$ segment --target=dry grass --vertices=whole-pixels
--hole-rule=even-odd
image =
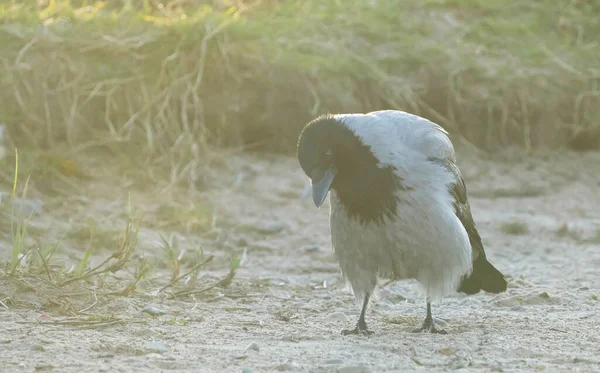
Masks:
[[[500,227],[502,232],[509,235],[526,235],[529,231],[529,229],[527,223],[518,221],[515,221],[511,222],[504,222]]]
[[[600,104],[598,85],[600,57],[597,35],[600,28],[593,15],[600,11],[596,2],[563,0],[551,8],[541,1],[513,1],[509,7],[502,1],[459,0],[397,1],[273,1],[167,2],[162,6],[150,0],[133,9],[128,1],[83,2],[55,0],[49,6],[3,5],[1,11],[0,93],[4,108],[0,109],[0,122],[8,126],[11,139],[18,145],[30,144],[46,149],[65,144],[74,152],[109,144],[121,152],[129,151],[177,165],[180,173],[189,172],[188,161],[203,158],[208,145],[232,145],[253,144],[269,150],[291,151],[300,127],[313,116],[328,111],[362,111],[386,108],[404,109],[427,116],[478,145],[489,148],[517,144],[530,148],[541,146],[557,147],[568,142],[568,134],[597,128]]]
[[[202,201],[209,201],[202,194],[191,189],[185,189],[193,199],[196,213],[171,211],[171,215],[154,217],[154,212],[170,206],[182,206],[186,196],[182,187],[165,182],[154,190],[138,192],[130,190],[131,179],[119,180],[114,177],[124,170],[120,163],[103,170],[102,166],[94,168],[97,174],[92,180],[80,179],[73,173],[61,174],[61,161],[31,168],[26,156],[16,153],[2,160],[6,166],[9,159],[15,163],[11,172],[0,171],[3,180],[12,179],[10,194],[3,193],[0,205],[0,248],[4,249],[0,261],[0,307],[10,310],[19,309],[36,309],[55,316],[75,316],[77,326],[100,327],[129,321],[106,318],[93,313],[95,308],[117,297],[172,297],[195,300],[198,295],[229,286],[235,276],[239,263],[235,252],[219,251],[212,270],[229,269],[220,276],[209,276],[204,267],[216,257],[198,246],[206,242],[210,253],[216,249],[211,239],[202,239],[201,234],[211,234],[214,227],[205,220],[214,220],[215,216],[209,208],[202,208]],[[53,193],[35,187],[50,181],[55,173],[63,176],[54,180]],[[187,237],[179,232],[194,230],[192,237]],[[160,243],[162,237],[165,250],[155,250]],[[148,180],[134,174],[134,180]],[[174,237],[179,237],[181,244],[174,244]],[[170,239],[163,238],[169,232]],[[47,173],[38,173],[41,168]]]

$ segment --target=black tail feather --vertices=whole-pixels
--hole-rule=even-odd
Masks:
[[[470,276],[464,278],[458,290],[458,291],[469,295],[478,293],[481,290],[492,293],[500,293],[506,291],[507,287],[507,282],[502,273],[495,268],[491,263],[489,263],[484,255],[479,255],[473,264],[473,270]]]

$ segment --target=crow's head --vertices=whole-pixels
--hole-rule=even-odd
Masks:
[[[298,143],[297,154],[300,165],[307,176],[311,179],[313,200],[318,208],[323,202],[339,170],[338,167],[341,161],[339,154],[344,146],[351,146],[351,144],[344,145],[340,143],[348,136],[340,137],[348,130],[338,121],[331,115],[326,115],[317,118],[307,124],[300,135]]]
[[[356,213],[362,219],[370,220],[378,217],[391,206],[394,190],[397,185],[392,168],[381,164],[365,140],[346,124],[344,115],[323,115],[309,122],[302,131],[298,140],[297,157],[304,172],[311,180],[313,201],[317,207],[321,206],[331,188],[335,191],[351,214]]]

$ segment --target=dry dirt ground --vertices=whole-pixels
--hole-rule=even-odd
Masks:
[[[359,309],[350,291],[345,287],[330,249],[327,205],[317,210],[306,192],[306,181],[293,157],[230,156],[211,180],[214,190],[201,196],[215,208],[211,228],[202,234],[172,229],[152,220],[162,196],[127,181],[127,175],[97,177],[60,204],[51,204],[32,219],[33,233],[41,236],[61,227],[81,225],[94,213],[99,226],[120,228],[129,205],[140,205],[150,223],[142,226],[134,259],[145,257],[159,262],[129,296],[107,295],[108,290],[126,287],[134,268],[122,272],[58,291],[40,276],[0,277],[0,371],[5,372],[278,372],[432,372],[457,370],[463,372],[589,372],[600,371],[600,199],[600,153],[564,153],[523,157],[516,152],[491,160],[464,154],[458,158],[466,179],[474,215],[491,261],[509,278],[509,290],[501,295],[480,294],[468,297],[457,294],[433,305],[434,315],[447,331],[447,335],[411,334],[425,316],[425,305],[412,282],[397,282],[380,289],[366,316],[373,336],[341,336],[340,331],[355,324]],[[172,288],[157,294],[157,290],[169,282],[169,271],[159,237],[158,232],[176,237],[189,256],[199,247],[216,258],[201,270],[198,288],[216,282],[228,273],[228,255],[238,254],[243,260],[231,284],[186,297],[171,299]],[[84,251],[68,239],[54,260],[77,263]],[[10,236],[4,233],[0,254],[8,260]],[[98,248],[91,258],[97,261],[111,251]],[[115,179],[131,193],[115,192]],[[141,311],[147,306],[155,307],[154,315]],[[178,201],[185,207],[187,195],[182,192]],[[92,319],[105,320],[93,325]]]

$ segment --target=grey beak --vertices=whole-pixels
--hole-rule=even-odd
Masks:
[[[325,167],[319,167],[313,170],[312,174],[311,174],[312,192],[313,201],[317,207],[320,207],[324,201],[330,188],[336,173],[335,167],[332,165]]]

